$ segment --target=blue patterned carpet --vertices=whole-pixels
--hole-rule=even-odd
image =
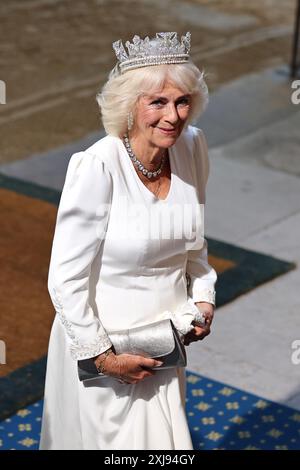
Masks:
[[[220,449],[245,450],[249,449],[274,450],[300,450],[300,412],[285,406],[268,401],[256,396],[187,371],[187,412],[189,424],[195,449],[203,450]],[[43,401],[41,400],[19,411],[13,416],[0,423],[0,449],[5,450],[11,449],[22,450],[28,449],[32,450],[38,449]]]

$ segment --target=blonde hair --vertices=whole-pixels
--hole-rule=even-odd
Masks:
[[[136,69],[128,71],[121,75],[116,72],[116,68],[111,71],[108,79],[101,91],[95,96],[100,109],[103,125],[107,134],[122,137],[127,130],[128,122],[128,113],[132,111],[134,115],[135,106],[140,96],[144,94],[148,94],[154,91],[162,90],[167,81],[172,83],[184,93],[191,95],[191,109],[185,126],[196,120],[204,111],[208,103],[208,90],[204,78],[204,72],[201,72],[191,61],[183,64],[177,64],[150,66]]]

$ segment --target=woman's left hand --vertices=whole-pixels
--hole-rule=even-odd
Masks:
[[[210,334],[210,328],[213,320],[214,314],[214,307],[212,304],[204,302],[199,302],[195,304],[203,314],[205,318],[205,324],[201,325],[193,320],[192,324],[195,328],[185,335],[184,340],[184,345],[188,345],[192,342],[198,341],[203,339]]]

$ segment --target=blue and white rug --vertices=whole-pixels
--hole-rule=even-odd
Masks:
[[[236,450],[258,449],[265,450],[300,450],[300,412],[288,407],[275,403],[188,371],[187,376],[187,415],[195,450],[227,449]],[[0,423],[0,450],[14,450],[38,449],[43,401],[41,400],[21,410],[14,415]]]

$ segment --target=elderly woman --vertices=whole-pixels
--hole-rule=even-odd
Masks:
[[[177,40],[177,33],[157,33],[154,39],[134,37],[132,43],[126,42],[128,53],[119,40],[113,44],[118,60],[101,92],[97,97],[107,135],[86,150],[73,155],[70,160],[58,211],[49,271],[48,288],[56,313],[50,337],[40,449],[193,449],[185,412],[185,369],[180,367],[159,370],[162,361],[136,354],[116,354],[108,332],[142,326],[166,318],[171,318],[185,344],[202,339],[209,333],[214,311],[216,273],[207,261],[207,245],[203,236],[203,219],[196,208],[203,207],[209,166],[205,136],[202,131],[188,124],[204,111],[207,101],[207,89],[201,71],[190,61],[190,33]],[[104,376],[83,383],[78,380],[77,360],[90,359]]]

